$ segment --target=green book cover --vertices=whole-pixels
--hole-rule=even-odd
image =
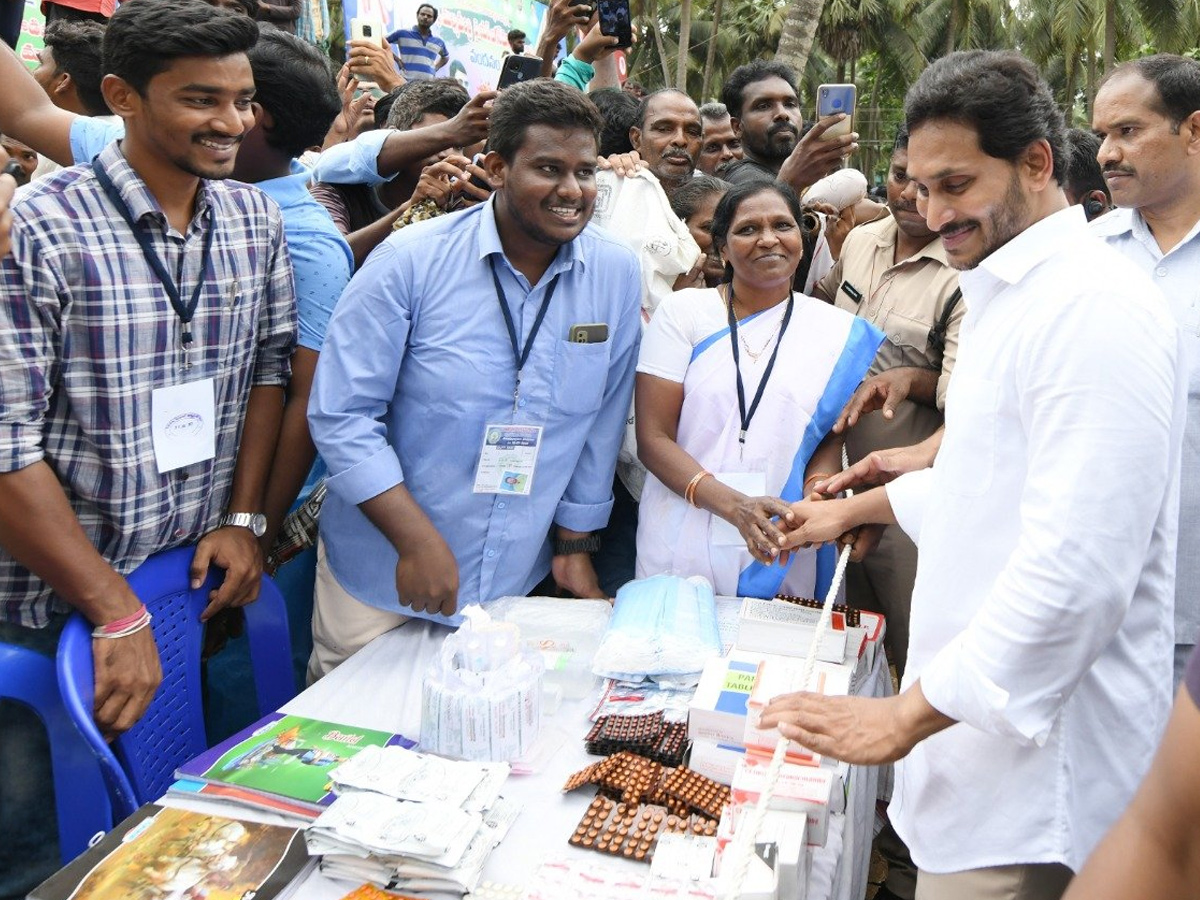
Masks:
[[[398,734],[276,713],[270,715],[178,768],[175,777],[234,785],[250,791],[286,797],[318,810],[333,802],[328,773],[366,747],[395,745],[410,748],[416,743]]]

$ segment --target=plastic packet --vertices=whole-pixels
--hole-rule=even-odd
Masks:
[[[699,675],[706,660],[722,654],[713,586],[705,579],[696,575],[686,579],[670,575],[657,575],[628,583],[618,591],[612,616],[593,661],[593,672],[601,677],[628,680],[650,677]]]
[[[472,606],[462,610],[465,620],[460,629],[446,637],[441,652],[432,662],[423,682],[421,744],[423,750],[454,758],[472,760],[513,761],[527,754],[537,741],[541,721],[543,665],[539,654],[521,646],[519,630],[513,624],[495,623],[481,607]]]

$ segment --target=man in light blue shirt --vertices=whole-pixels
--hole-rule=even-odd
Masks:
[[[1093,231],[1147,272],[1161,289],[1184,336],[1189,371],[1188,410],[1181,463],[1180,514],[1176,577],[1174,685],[1179,686],[1188,658],[1200,634],[1200,553],[1195,552],[1200,533],[1200,62],[1166,53],[1127,62],[1113,71],[1100,90],[1094,103],[1093,128],[1103,138],[1098,158],[1116,209],[1091,223]]]
[[[540,79],[510,88],[494,103],[486,170],[497,190],[489,202],[468,210],[407,227],[378,247],[349,285],[334,315],[317,370],[309,411],[311,431],[330,472],[321,526],[311,678],[322,675],[365,643],[413,615],[452,624],[463,606],[529,592],[551,572],[557,583],[578,596],[602,597],[590,559],[591,533],[605,526],[611,506],[611,484],[632,388],[639,338],[640,275],[636,256],[621,242],[588,224],[594,205],[600,115],[581,92],[559,83]]]

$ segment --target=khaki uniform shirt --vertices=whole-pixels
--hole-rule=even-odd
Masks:
[[[906,399],[889,422],[876,412],[863,417],[847,436],[847,451],[852,464],[877,449],[910,445],[924,440],[941,426],[946,392],[957,351],[959,326],[965,310],[960,299],[947,324],[944,353],[929,348],[929,334],[958,285],[958,272],[949,265],[940,237],[934,240],[910,258],[895,264],[894,255],[898,229],[892,216],[854,228],[846,237],[839,260],[814,289],[814,295],[862,317],[883,331],[887,339],[881,346],[867,377],[895,367],[914,366],[940,370],[936,396],[937,410]]]

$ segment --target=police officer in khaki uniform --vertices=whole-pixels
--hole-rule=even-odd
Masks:
[[[913,445],[932,435],[942,424],[945,395],[957,348],[958,327],[964,311],[957,292],[958,273],[948,263],[940,237],[931,232],[916,209],[915,194],[907,179],[907,132],[902,124],[894,145],[887,187],[888,206],[893,215],[853,229],[846,237],[836,266],[814,287],[815,295],[868,320],[887,334],[867,378],[886,372],[903,379],[908,398],[896,405],[890,417],[878,411],[860,416],[847,433],[847,453],[852,464],[876,450]],[[882,612],[887,616],[886,651],[902,675],[907,647],[909,607],[916,568],[916,547],[899,528],[885,530],[876,548],[847,574],[847,597],[853,605]]]

